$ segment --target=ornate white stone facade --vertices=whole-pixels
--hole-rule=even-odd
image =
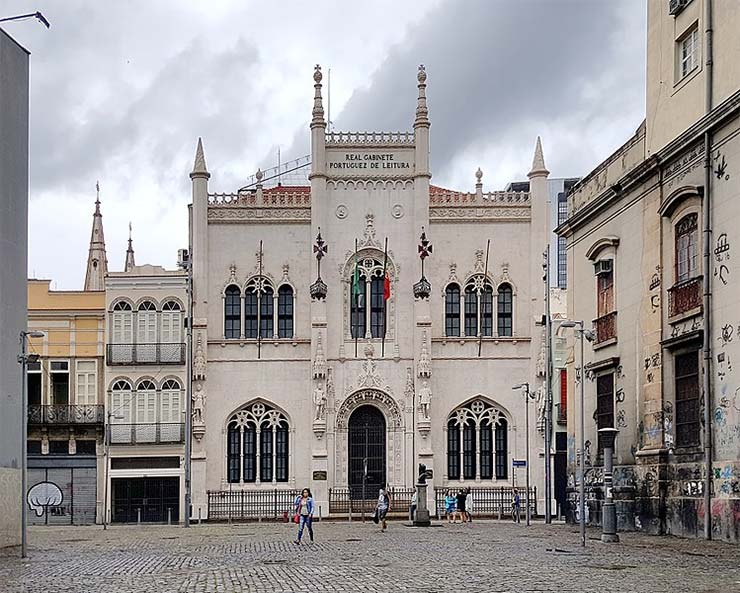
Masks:
[[[475,191],[467,194],[430,185],[428,110],[426,104],[426,72],[419,68],[416,116],[412,133],[327,133],[321,97],[321,71],[317,66],[311,135],[310,187],[268,186],[260,170],[252,187],[233,193],[209,193],[209,177],[200,140],[193,172],[192,248],[194,287],[195,377],[208,394],[202,438],[193,443],[193,516],[207,516],[207,491],[311,487],[326,515],[330,488],[346,488],[352,481],[350,437],[353,413],[367,405],[379,409],[384,419],[384,473],[373,477],[394,486],[412,486],[419,461],[435,471],[432,485],[511,485],[511,459],[524,457],[524,400],[511,385],[528,380],[535,390],[543,381],[536,373],[543,335],[539,324],[543,311],[542,255],[549,237],[547,176],[539,139],[527,192],[483,192],[482,171],[477,173]],[[507,445],[500,477],[450,479],[447,460],[448,432],[462,406],[488,405],[504,422]],[[237,465],[235,447],[248,447],[230,418],[256,401],[265,402],[288,419],[288,474],[276,469],[263,474]],[[361,313],[369,322],[359,331],[352,331],[353,276],[357,268],[372,295],[372,280],[387,272],[390,297],[385,303],[385,341],[373,327],[373,312]],[[489,293],[493,310],[490,326],[465,335],[464,291],[469,284],[475,294]],[[459,335],[446,335],[445,289],[453,281],[463,294],[458,317]],[[418,244],[423,229],[435,248],[425,262],[424,277],[432,286],[429,298],[414,298],[422,273]],[[531,426],[532,482],[543,491],[542,436]],[[506,288],[510,297],[511,324],[498,335],[497,300]],[[319,233],[329,248],[321,251],[320,284],[314,242]],[[290,332],[281,320],[288,302],[292,307]],[[257,447],[256,460],[268,450],[279,466],[279,452]],[[470,312],[483,319],[482,306]],[[515,480],[524,482],[522,469]]]

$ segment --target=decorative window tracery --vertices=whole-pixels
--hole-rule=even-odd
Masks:
[[[227,481],[232,483],[288,482],[289,469],[289,422],[283,413],[262,402],[257,401],[234,413],[228,422],[227,441]]]
[[[507,460],[508,452],[508,423],[503,412],[487,401],[477,398],[453,411],[449,417],[447,427],[447,478],[453,480],[496,479],[506,479],[508,466]]]
[[[390,317],[391,303],[394,297],[394,293],[392,289],[389,300],[385,300],[384,255],[373,249],[364,257],[358,256],[357,273],[359,281],[356,287],[354,280],[355,271],[354,256],[350,257],[348,264],[345,268],[348,284],[348,312],[349,336],[368,339],[375,338],[389,337],[390,330],[392,326]],[[394,280],[395,270],[389,256],[386,266],[386,272],[392,285]]]
[[[493,287],[491,281],[482,274],[476,274],[467,281],[463,297],[464,301],[465,335],[473,337],[493,335]]]

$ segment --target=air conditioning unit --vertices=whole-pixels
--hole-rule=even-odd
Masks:
[[[613,269],[613,260],[609,259],[610,260],[602,260],[595,262],[594,267],[594,272],[596,276],[606,275],[612,273]]]
[[[178,249],[178,268],[182,269],[186,269],[189,259],[189,254],[188,249]]]

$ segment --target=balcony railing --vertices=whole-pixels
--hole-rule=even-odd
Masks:
[[[185,343],[148,343],[146,344],[108,344],[106,360],[109,366],[116,365],[164,364],[185,364]]]
[[[180,443],[184,442],[184,423],[153,423],[121,424],[113,423],[109,425],[110,435],[110,443],[114,445],[119,444],[129,445],[138,444],[163,444]]]
[[[595,332],[595,344],[600,344],[612,339],[616,339],[617,335],[617,326],[616,322],[617,316],[617,312],[613,311],[594,320]]]
[[[679,283],[668,289],[669,310],[668,317],[673,318],[679,316],[694,310],[700,310],[702,306],[702,300],[703,296],[702,291],[702,275],[680,283]]]
[[[102,424],[104,421],[104,406],[100,405],[29,405],[28,410],[28,425],[39,425],[52,424],[56,425],[79,424]]]

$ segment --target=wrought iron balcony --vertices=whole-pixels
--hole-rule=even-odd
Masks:
[[[81,424],[103,424],[104,420],[104,406],[100,405],[28,405],[28,425],[44,425],[49,424],[58,425]]]
[[[612,339],[616,339],[617,335],[617,327],[616,322],[617,316],[617,312],[613,311],[594,320],[595,332],[595,344],[600,344]]]
[[[110,442],[112,445],[155,444],[167,444],[180,443],[184,442],[184,423],[149,423],[123,424],[113,423],[109,425]]]
[[[148,343],[146,344],[108,344],[106,360],[108,366],[123,365],[166,364],[185,364],[185,343]]]
[[[668,289],[669,310],[668,314],[669,318],[673,318],[695,310],[700,313],[702,305],[702,275],[680,283],[679,283]]]

